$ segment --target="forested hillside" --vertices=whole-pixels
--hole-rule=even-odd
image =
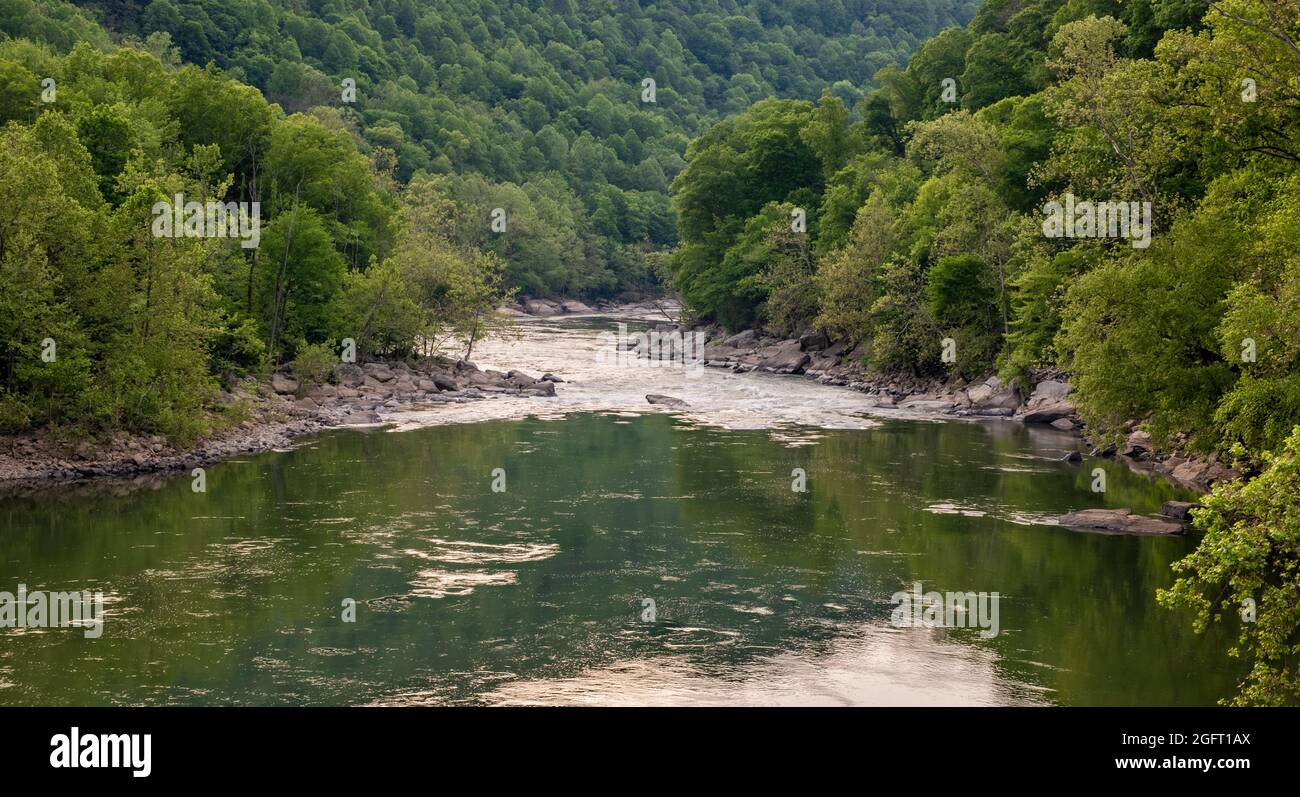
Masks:
[[[1197,552],[1176,568],[1186,576],[1162,600],[1194,610],[1198,627],[1241,614],[1239,647],[1253,667],[1239,700],[1254,703],[1292,703],[1300,694],[1297,563],[1300,559],[1300,256],[1300,5],[1286,0],[987,0],[966,29],[948,29],[922,45],[904,68],[885,68],[878,86],[855,108],[830,91],[817,102],[768,98],[690,142],[687,167],[672,183],[683,243],[673,258],[674,281],[697,316],[735,329],[761,324],[784,336],[819,328],[853,347],[851,356],[875,371],[973,379],[995,370],[1026,385],[1042,372],[1067,373],[1089,437],[1104,445],[1139,427],[1163,450],[1193,451],[1236,463],[1255,479],[1217,488],[1196,523],[1208,533]]]
[[[634,2],[542,2],[377,0],[373,2],[285,2],[281,0],[129,0],[78,4],[120,38],[168,34],[183,63],[218,66],[225,76],[254,86],[289,113],[329,106],[363,153],[384,152],[399,184],[419,171],[455,176],[447,185],[461,215],[483,220],[499,206],[517,223],[511,235],[472,240],[504,257],[509,283],[530,294],[601,296],[653,287],[656,277],[645,253],[676,245],[676,226],[666,187],[681,168],[686,141],[712,122],[768,96],[815,97],[827,86],[853,105],[881,67],[904,60],[920,40],[969,18],[978,0],[840,0],[796,3],[701,0],[646,5]],[[67,7],[51,0],[9,0],[7,33],[38,37],[65,49],[86,25],[27,22],[29,16],[67,18]],[[250,163],[237,164],[234,191],[247,195]],[[344,80],[354,81],[355,94],[341,100]],[[654,80],[653,103],[642,84]]]
[[[976,377],[998,368],[1008,377],[1057,366],[1070,373],[1089,427],[1100,439],[1141,418],[1159,442],[1226,451],[1238,442],[1255,451],[1277,447],[1300,419],[1294,288],[1300,275],[1293,251],[1300,116],[1294,108],[1300,81],[1300,7],[1270,0],[1127,3],[1106,0],[996,0],[983,5],[967,29],[950,29],[923,44],[904,69],[888,68],[855,112],[829,91],[818,102],[769,98],[695,139],[673,188],[683,242],[673,261],[676,283],[699,316],[736,328],[763,322],[786,334],[818,326],[858,346],[857,354],[873,369]],[[1050,204],[1075,202],[1136,204],[1128,235],[1097,228],[1051,236]],[[941,341],[955,340],[955,363],[942,361]],[[791,231],[794,212],[806,214],[806,235]],[[1151,216],[1146,230],[1139,211],[1148,202]]]
[[[162,433],[184,440],[204,433],[219,378],[332,356],[343,339],[355,340],[361,356],[404,354],[455,334],[477,334],[494,323],[493,306],[516,290],[537,295],[604,296],[655,289],[654,260],[678,240],[666,186],[683,167],[687,140],[713,121],[771,94],[812,97],[827,87],[853,104],[877,69],[905,57],[923,37],[970,16],[975,0],[819,3],[733,2],[621,3],[183,1],[91,2],[76,7],[60,0],[2,0],[0,9],[0,270],[0,428],[47,426]],[[213,219],[181,212],[188,202],[257,204],[257,229],[238,229],[242,242],[212,236]],[[163,232],[155,208],[176,201]]]

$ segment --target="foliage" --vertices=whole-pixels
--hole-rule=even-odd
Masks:
[[[1265,455],[1263,473],[1247,483],[1226,483],[1217,487],[1195,514],[1195,526],[1206,533],[1197,550],[1174,566],[1181,575],[1171,589],[1159,592],[1162,604],[1191,610],[1198,632],[1229,617],[1238,631],[1238,643],[1229,653],[1245,658],[1252,666],[1233,702],[1240,705],[1295,705],[1300,703],[1300,501],[1300,429],[1298,425],[1275,454]]]

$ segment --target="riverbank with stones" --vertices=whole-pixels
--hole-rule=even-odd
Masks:
[[[320,384],[304,384],[285,373],[275,373],[267,381],[249,377],[227,384],[218,397],[225,410],[212,414],[216,430],[193,446],[176,447],[160,436],[135,436],[119,433],[94,439],[66,440],[44,430],[0,437],[0,494],[31,492],[58,485],[97,480],[129,480],[178,471],[191,471],[232,457],[287,448],[299,437],[335,428],[383,425],[390,414],[404,407],[485,400],[501,396],[554,397],[558,379],[548,374],[536,378],[518,371],[481,370],[470,362],[441,358],[339,365]]]
[[[1046,425],[1079,436],[1081,449],[1066,456],[1067,461],[1082,463],[1084,456],[1114,459],[1134,471],[1162,477],[1175,484],[1199,493],[1208,492],[1216,483],[1239,479],[1243,475],[1219,461],[1217,455],[1202,457],[1179,450],[1159,451],[1137,418],[1126,424],[1123,444],[1096,446],[1086,444],[1086,425],[1077,412],[1067,376],[1059,372],[1040,372],[1032,384],[1023,385],[1014,379],[1005,384],[996,374],[970,383],[958,376],[942,379],[868,372],[862,364],[863,352],[842,342],[832,342],[823,331],[783,340],[752,329],[731,335],[713,326],[688,330],[702,335],[704,365],[739,372],[758,371],[801,376],[824,384],[857,390],[872,398],[871,407],[884,410],[895,409],[955,417],[1002,418],[1026,424]],[[651,330],[666,333],[684,331],[676,324],[656,324]],[[625,345],[634,350],[642,341],[635,335]]]
[[[1157,476],[1197,493],[1206,493],[1217,483],[1239,479],[1243,475],[1219,460],[1217,454],[1205,457],[1184,451],[1178,438],[1173,450],[1158,451],[1137,418],[1126,423],[1123,444],[1095,446],[1086,444],[1086,425],[1077,412],[1067,374],[1046,371],[1035,374],[1032,386],[1013,379],[1005,384],[996,374],[970,383],[958,376],[944,379],[868,372],[862,364],[863,352],[842,341],[832,341],[824,331],[784,340],[751,328],[732,335],[715,326],[690,328],[670,322],[654,324],[649,331],[664,333],[698,333],[703,343],[702,357],[706,367],[725,368],[739,373],[757,371],[802,376],[824,384],[857,390],[873,398],[872,407],[956,417],[1004,418],[1020,423],[1045,425],[1078,435],[1081,449],[1066,456],[1067,461],[1082,463],[1084,456],[1114,459],[1134,471]],[[505,311],[513,315],[546,318],[565,315],[616,312],[671,317],[680,314],[681,306],[669,301],[649,299],[633,304],[589,306],[579,301],[525,298]],[[635,351],[643,339],[635,334],[624,345],[625,351]],[[680,399],[655,395],[651,404],[669,404]]]

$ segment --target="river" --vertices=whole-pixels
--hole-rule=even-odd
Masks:
[[[1155,591],[1173,582],[1170,564],[1193,549],[1196,539],[1087,534],[1054,527],[1049,518],[1073,509],[1126,506],[1145,513],[1186,494],[1108,461],[1061,462],[1078,443],[1071,435],[1003,420],[945,420],[872,409],[865,395],[795,377],[602,363],[601,339],[621,319],[590,317],[524,322],[517,337],[480,344],[473,356],[479,366],[563,377],[556,398],[507,398],[402,411],[388,428],[336,430],[303,440],[291,450],[232,460],[207,469],[206,492],[195,493],[189,475],[128,487],[105,485],[0,499],[0,590],[94,590],[106,595],[102,636],[88,639],[79,628],[0,628],[0,705],[198,704],[935,705],[1205,705],[1231,694],[1240,672],[1221,634],[1193,635],[1187,617],[1156,606]],[[998,593],[997,634],[987,638],[978,628],[897,627],[892,596],[919,582],[924,590]],[[691,406],[675,412],[646,404],[645,393],[677,395]],[[1094,466],[1108,470],[1106,493],[1090,490]]]

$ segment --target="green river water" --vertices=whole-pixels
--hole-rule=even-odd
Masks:
[[[1173,582],[1170,564],[1193,549],[1196,540],[1075,533],[1046,523],[1050,516],[1089,506],[1123,506],[1149,513],[1180,492],[1106,461],[1065,464],[1059,457],[1077,443],[1067,435],[1005,421],[950,421],[879,415],[863,395],[790,377],[714,372],[697,376],[599,367],[588,357],[608,319],[530,325],[523,338],[490,345],[477,361],[568,374],[557,399],[495,400],[405,414],[401,427],[327,432],[286,451],[246,457],[208,468],[206,493],[194,493],[187,475],[131,486],[103,485],[0,499],[0,590],[96,590],[107,598],[103,635],[90,640],[78,629],[0,629],[0,705],[55,704],[935,704],[1204,705],[1230,694],[1239,673],[1221,634],[1197,637],[1184,616],[1155,605],[1155,590]],[[999,592],[999,634],[987,640],[970,628],[900,628],[890,624],[891,595],[918,581],[930,589]],[[687,397],[693,412],[670,414],[644,405],[646,391]],[[1108,491],[1092,493],[1090,469],[1107,468]],[[796,467],[807,473],[806,493],[790,489]],[[342,620],[348,599],[356,601],[355,623]],[[504,472],[505,491],[492,491],[497,468]]]

